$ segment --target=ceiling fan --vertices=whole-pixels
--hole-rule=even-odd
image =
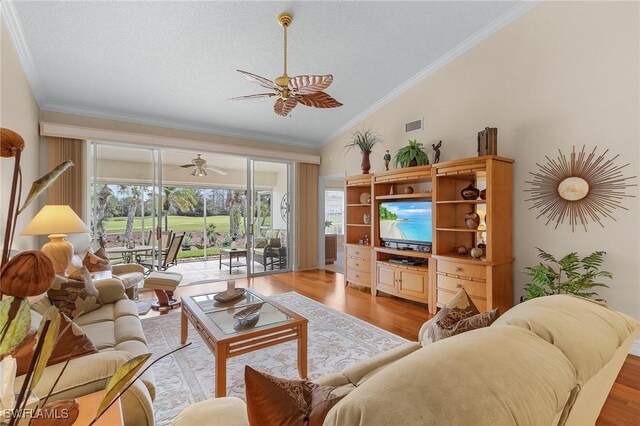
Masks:
[[[263,93],[233,98],[229,100],[241,100],[268,97],[278,97],[274,106],[275,113],[281,116],[287,116],[298,103],[306,106],[318,108],[335,108],[343,105],[323,91],[333,82],[333,75],[304,75],[293,77],[287,76],[287,29],[291,25],[293,18],[290,14],[283,13],[278,16],[278,23],[284,28],[284,71],[282,76],[276,78],[274,82],[268,79],[246,71],[236,70],[244,75],[248,80],[273,91],[269,93]]]
[[[199,177],[207,176],[207,170],[208,170],[221,175],[227,175],[226,171],[220,168],[208,165],[205,159],[201,158],[201,154],[197,154],[197,158],[192,159],[191,163],[178,166],[181,168],[193,168],[191,175]]]

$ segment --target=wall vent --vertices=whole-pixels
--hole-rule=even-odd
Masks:
[[[423,119],[419,119],[405,124],[405,133],[408,133],[416,131],[423,130]]]

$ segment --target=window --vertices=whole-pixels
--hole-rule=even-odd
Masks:
[[[333,190],[325,190],[325,233],[335,233],[339,235],[343,235],[344,231],[344,191],[331,189]]]

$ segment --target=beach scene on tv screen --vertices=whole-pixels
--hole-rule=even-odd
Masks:
[[[390,240],[401,240],[423,242],[432,242],[432,230],[431,226],[432,216],[431,202],[390,202],[388,203],[381,203],[379,208],[380,230],[380,238]]]

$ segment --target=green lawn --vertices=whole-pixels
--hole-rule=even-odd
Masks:
[[[178,231],[199,231],[203,230],[204,224],[204,217],[173,216],[168,216],[168,226],[169,230]],[[127,217],[116,217],[105,220],[104,224],[106,233],[124,233],[127,221]],[[216,224],[216,232],[221,233],[229,232],[230,225],[229,220],[229,216],[207,216],[207,224],[213,223]],[[142,224],[141,218],[136,217],[133,224],[134,231],[140,231]],[[146,217],[144,223],[146,231],[151,229],[152,220],[151,217]],[[164,217],[161,224],[164,230]],[[241,226],[245,226],[242,222]]]
[[[191,250],[183,251],[185,250],[180,250],[177,257],[180,259],[186,258],[203,257],[204,255],[204,249],[200,249],[192,248]],[[220,247],[207,247],[207,256],[216,255],[220,253]]]

